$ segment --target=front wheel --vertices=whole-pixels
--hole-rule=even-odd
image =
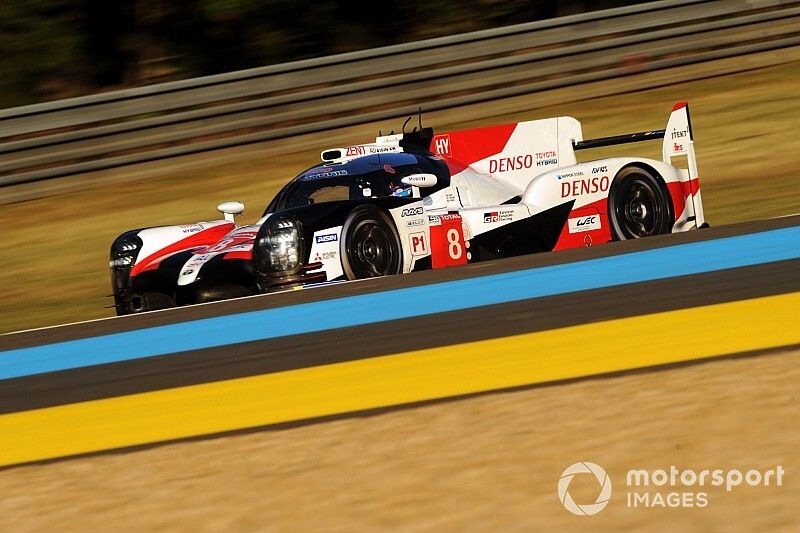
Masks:
[[[613,239],[618,240],[636,239],[653,235],[670,233],[674,222],[672,204],[664,185],[649,171],[635,167],[631,167],[622,170],[616,177],[611,187],[608,199],[608,213]]]
[[[341,244],[341,253],[343,269],[348,280],[371,278],[402,273],[402,248],[398,233],[391,218],[383,211],[371,206],[360,206],[352,211],[343,226]]]

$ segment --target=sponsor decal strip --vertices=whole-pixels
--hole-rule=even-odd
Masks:
[[[161,261],[173,253],[188,249],[194,246],[199,246],[212,244],[225,235],[234,227],[233,223],[218,226],[214,226],[188,236],[164,247],[158,250],[147,257],[138,259],[136,263],[131,270],[130,276],[134,276],[144,271],[156,268]]]
[[[800,292],[573,326],[538,332],[261,375],[18,412],[0,416],[0,466],[16,464],[290,422],[496,390],[791,345],[800,344],[800,330],[796,326],[796,311],[800,305]],[[646,351],[629,350],[628,339],[639,336],[646,330],[651,341]]]
[[[87,338],[0,352],[0,379],[4,379],[129,360],[311,332],[328,330],[567,293],[761,264],[800,257],[800,227],[791,227],[577,262],[355,296],[209,318]]]

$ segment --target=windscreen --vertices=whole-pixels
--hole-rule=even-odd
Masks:
[[[269,206],[267,212],[274,212],[286,209],[325,202],[333,201],[392,196],[412,196],[412,187],[402,183],[401,179],[411,174],[429,171],[427,161],[412,154],[404,153],[391,153],[364,157],[344,163],[317,166],[306,171],[290,182]]]

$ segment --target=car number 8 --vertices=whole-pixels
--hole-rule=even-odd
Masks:
[[[462,258],[463,251],[458,230],[456,228],[452,228],[447,231],[448,249],[449,254],[452,259],[456,260]]]

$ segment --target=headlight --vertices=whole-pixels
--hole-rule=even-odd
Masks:
[[[132,240],[123,240],[112,249],[110,263],[110,267],[122,267],[131,265],[135,259],[141,246],[141,239],[138,243]]]
[[[143,244],[141,239],[132,231],[122,235],[115,240],[111,248],[109,265],[112,272],[112,282],[115,290],[123,290],[128,281],[128,274],[139,253]]]
[[[291,219],[285,218],[280,218],[274,221],[268,221],[266,231],[259,234],[255,259],[257,270],[265,274],[291,272],[296,271],[300,265],[302,249],[302,241],[299,223]]]

